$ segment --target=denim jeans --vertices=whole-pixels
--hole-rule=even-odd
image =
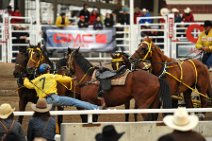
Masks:
[[[207,65],[207,66],[209,69],[211,65],[212,67],[212,53],[205,53],[202,60],[205,65]]]
[[[80,108],[86,109],[89,110],[93,110],[98,109],[100,108],[96,105],[83,101],[73,98],[65,96],[59,96],[56,94],[52,94],[46,98],[46,100],[48,104],[52,104],[54,106],[74,106]]]

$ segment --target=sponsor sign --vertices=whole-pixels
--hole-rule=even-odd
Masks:
[[[169,38],[173,38],[174,30],[174,18],[173,17],[169,17],[168,20],[169,25],[168,28],[169,32],[168,30],[169,36]]]
[[[80,29],[77,27],[69,27],[71,28],[59,29],[53,28],[49,28],[45,30],[46,38],[46,47],[49,49],[63,49],[70,48],[75,49],[79,47],[81,51],[86,51],[84,52],[91,51],[100,51],[98,52],[110,51],[114,49],[115,45],[115,30],[114,28],[99,30],[93,30],[93,28]]]
[[[196,24],[195,24],[188,26],[188,27],[186,31],[186,36],[189,41],[193,43],[196,43],[198,39],[198,37],[194,37],[192,33],[194,30],[199,30],[201,33],[204,29],[204,27]]]

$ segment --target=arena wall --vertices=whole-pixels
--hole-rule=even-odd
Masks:
[[[173,130],[167,127],[161,122],[154,123],[152,122],[144,122],[132,123],[128,122],[130,123],[112,123],[90,124],[70,123],[63,123],[62,126],[61,141],[69,141],[70,139],[76,141],[94,141],[95,139],[95,135],[100,132],[102,131],[102,127],[109,124],[113,124],[115,127],[118,133],[123,132],[124,130],[125,133],[121,139],[119,140],[122,141],[156,141],[160,136],[170,132]],[[198,132],[204,135],[207,139],[207,141],[212,141],[212,131],[211,133],[212,126],[212,122],[206,121],[201,121],[195,129]]]

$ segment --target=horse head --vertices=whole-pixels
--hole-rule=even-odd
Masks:
[[[22,46],[19,50],[19,52],[16,57],[15,64],[15,68],[13,72],[13,76],[16,77],[16,78],[22,76],[25,72],[26,74],[26,66],[28,59],[28,55],[27,48],[23,47]]]
[[[53,64],[49,59],[47,55],[40,45],[39,44],[36,46],[30,46],[30,48],[28,48],[28,61],[26,66],[27,70],[27,71],[29,74],[33,74],[35,75],[37,69],[42,63],[46,63],[50,65],[52,68],[53,66]]]
[[[150,60],[150,59],[152,55],[152,50],[154,46],[151,38],[147,37],[142,41],[141,42],[138,47],[134,54],[130,57],[130,61],[132,62],[140,59],[144,61],[146,60]]]

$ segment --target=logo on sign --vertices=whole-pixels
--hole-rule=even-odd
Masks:
[[[59,44],[64,44],[68,43],[73,45],[73,47],[75,47],[82,46],[80,47],[87,46],[89,44],[94,44],[92,43],[101,44],[106,44],[107,42],[107,35],[105,34],[85,34],[87,33],[82,34],[78,33],[79,34],[63,33],[54,33],[53,35],[53,39],[54,43]]]

